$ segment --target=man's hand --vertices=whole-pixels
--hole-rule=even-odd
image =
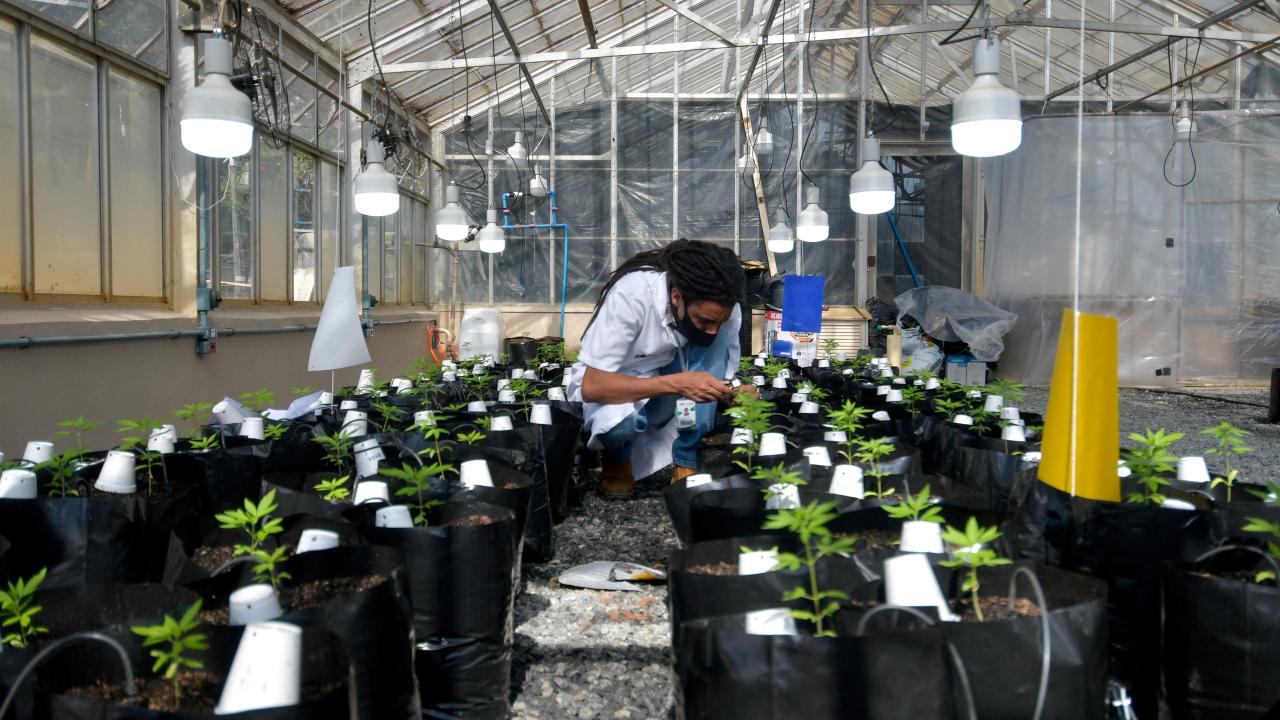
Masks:
[[[663,376],[669,388],[671,394],[679,395],[699,403],[717,401],[731,392],[731,388],[722,380],[718,379],[707,373],[698,371],[692,371]]]

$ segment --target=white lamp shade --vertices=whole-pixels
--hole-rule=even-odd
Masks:
[[[231,85],[232,57],[230,42],[222,38],[214,37],[206,40],[204,48],[206,76],[204,82],[192,89],[183,102],[180,126],[182,144],[188,151],[207,157],[228,158],[244,155],[251,150],[253,137],[252,108],[250,98]]]
[[[354,202],[357,212],[367,216],[386,216],[398,212],[400,200],[399,187],[395,176],[385,170],[383,164],[384,156],[382,144],[377,139],[369,140],[366,150],[366,168],[355,179],[353,184]]]
[[[794,249],[795,239],[790,228],[786,223],[783,215],[780,210],[776,217],[776,223],[770,230],[767,245],[768,249],[775,253],[786,253],[790,252]]]
[[[860,169],[851,176],[849,199],[851,208],[855,213],[869,215],[884,213],[892,209],[895,202],[894,179],[892,173],[880,166],[880,144],[877,138],[866,138],[863,142],[862,149],[863,163]]]
[[[993,39],[978,39],[974,47],[974,82],[954,103],[951,130],[952,146],[960,154],[975,157],[992,157],[1007,154],[1020,146],[1022,125],[1020,99],[1016,92],[1002,85],[999,80],[999,44]]]
[[[762,119],[760,129],[757,134],[755,144],[755,148],[757,155],[766,155],[772,153],[774,146],[774,139],[767,127],[767,121]]]
[[[535,172],[534,176],[530,181],[529,194],[534,197],[543,197],[547,196],[549,188],[547,181],[540,173],[540,168],[535,167]]]
[[[497,223],[497,210],[491,207],[488,211],[488,222],[478,235],[479,247],[482,252],[494,254],[503,252],[506,244],[505,233]]]
[[[512,160],[526,160],[528,156],[527,150],[523,143],[523,132],[518,130],[515,134],[515,141],[509,148],[507,153]]]
[[[827,213],[820,208],[819,201],[819,188],[812,186],[806,189],[806,204],[797,217],[796,234],[797,239],[806,242],[819,242],[827,239],[829,235],[829,225]]]
[[[460,205],[459,200],[459,188],[452,183],[446,187],[446,204],[436,215],[436,234],[440,239],[448,241],[459,241],[465,239],[468,233],[469,225],[467,215]]]

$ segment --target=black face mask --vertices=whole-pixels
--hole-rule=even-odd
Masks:
[[[684,314],[676,323],[676,329],[681,334],[692,344],[701,347],[709,347],[715,340],[717,335],[702,331],[693,324],[689,315],[687,305]],[[677,315],[677,309],[673,304],[672,309],[673,318]]]

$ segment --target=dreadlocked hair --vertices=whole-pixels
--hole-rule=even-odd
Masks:
[[[619,279],[628,274],[643,271],[667,272],[669,287],[679,290],[686,304],[705,300],[724,306],[733,306],[739,303],[744,292],[745,278],[739,258],[729,249],[707,242],[681,238],[659,249],[638,253],[622,263],[610,276],[604,286],[587,327],[593,323],[608,294]]]

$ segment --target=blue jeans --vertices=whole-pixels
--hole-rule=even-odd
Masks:
[[[604,460],[612,464],[624,463],[630,460],[633,442],[637,436],[652,428],[661,428],[673,420],[677,398],[674,394],[651,398],[641,410],[598,437],[604,448]],[[730,339],[727,333],[717,333],[716,339],[710,346],[700,347],[690,343],[678,352],[673,362],[659,371],[660,376],[683,372],[684,368],[679,352],[688,353],[688,370],[705,372],[717,378],[725,377],[729,362]],[[698,468],[698,450],[703,436],[714,427],[717,405],[715,401],[696,404],[696,419],[694,427],[680,430],[672,448],[673,461],[676,465],[686,468]]]

